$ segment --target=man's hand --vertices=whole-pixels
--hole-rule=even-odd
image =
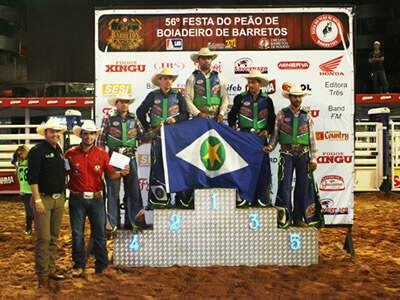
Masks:
[[[315,160],[311,160],[308,165],[308,168],[310,173],[315,171],[317,168],[317,162]]]
[[[170,118],[166,119],[165,123],[169,124],[173,124],[176,123],[176,119],[172,117],[173,118]]]
[[[208,114],[204,112],[199,112],[201,113],[197,114],[197,117],[206,118],[208,118]]]
[[[130,169],[129,165],[126,165],[120,172],[121,176],[125,176],[129,174],[130,173]]]
[[[268,146],[264,146],[263,149],[264,152],[269,153],[273,150],[271,145],[266,145]]]
[[[161,124],[156,127],[150,130],[155,134],[160,134]]]
[[[264,138],[264,139],[268,137],[268,131],[267,130],[263,130],[259,132],[258,135],[263,138]]]
[[[218,114],[215,118],[216,121],[220,123],[221,122],[223,122],[224,118],[225,117],[221,114]]]
[[[34,200],[34,205],[35,211],[39,214],[43,214],[45,211],[45,207],[43,202],[42,199],[38,199]]]

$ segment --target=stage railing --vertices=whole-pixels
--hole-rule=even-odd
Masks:
[[[382,123],[372,122],[357,122],[355,136],[356,137],[355,144],[355,191],[378,191],[383,179],[383,127]]]
[[[391,139],[391,166],[392,186],[392,191],[400,191],[400,122],[395,122],[391,121],[390,123],[391,129],[390,127]]]

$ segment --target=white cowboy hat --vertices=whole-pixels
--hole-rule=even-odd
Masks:
[[[68,109],[65,113],[65,116],[82,116],[82,113],[80,111],[72,109]]]
[[[73,132],[76,136],[80,137],[81,131],[84,130],[86,131],[99,133],[102,130],[98,128],[96,128],[94,121],[90,120],[85,120],[82,125],[82,126],[75,125],[73,128]]]
[[[50,117],[44,124],[44,122],[37,127],[37,133],[40,135],[44,136],[45,134],[45,130],[47,129],[51,129],[61,131],[63,134],[67,129],[67,128],[59,123],[58,119],[54,118],[55,117]]]
[[[170,68],[162,68],[160,72],[154,75],[151,80],[154,85],[159,86],[160,77],[164,76],[166,77],[170,77],[172,78],[172,82],[174,82],[178,76],[177,74],[174,74]]]
[[[116,95],[109,98],[108,99],[108,103],[114,107],[118,99],[119,100],[129,101],[129,104],[132,104],[135,100],[135,99],[132,95],[128,94],[123,94],[119,95]]]
[[[282,93],[283,97],[287,98],[288,100],[290,95],[301,96],[311,95],[311,94],[307,92],[302,90],[300,86],[285,82],[282,86]]]
[[[192,53],[190,57],[193,62],[197,62],[199,58],[200,57],[202,56],[207,57],[211,57],[212,61],[213,60],[219,55],[217,53],[213,52],[211,52],[209,48],[202,48],[196,53]]]
[[[254,70],[250,70],[249,74],[245,75],[243,75],[244,78],[249,79],[256,79],[260,82],[260,86],[267,86],[269,81],[259,70],[253,69]]]

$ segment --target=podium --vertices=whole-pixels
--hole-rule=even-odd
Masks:
[[[306,266],[318,263],[318,230],[314,228],[300,228],[278,229],[277,224],[277,210],[273,208],[256,208],[236,209],[236,191],[232,189],[204,189],[195,191],[195,210],[167,209],[154,209],[154,225],[153,230],[146,230],[139,233],[123,230],[117,232],[114,242],[114,254],[113,261],[114,265],[137,267],[149,266],[154,267],[167,267],[175,265],[202,267],[216,265],[234,266],[245,265],[249,266],[264,265],[291,265]]]

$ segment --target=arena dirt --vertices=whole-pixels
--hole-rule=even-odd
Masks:
[[[200,268],[182,267],[160,268],[116,268],[111,266],[102,275],[94,275],[93,258],[89,261],[88,276],[84,279],[71,279],[71,238],[68,215],[66,211],[59,240],[59,252],[57,264],[68,277],[65,281],[53,283],[50,292],[38,290],[34,271],[33,254],[33,237],[23,235],[24,217],[22,201],[3,196],[0,202],[0,298],[11,299],[129,299],[267,299],[400,299],[400,195],[391,194],[370,193],[356,195],[355,212],[355,223],[353,229],[353,236],[356,254],[353,259],[342,249],[346,230],[342,229],[322,229],[320,235],[320,251],[319,264],[308,267],[265,266],[253,267],[217,267]],[[110,255],[113,243],[109,241]]]

